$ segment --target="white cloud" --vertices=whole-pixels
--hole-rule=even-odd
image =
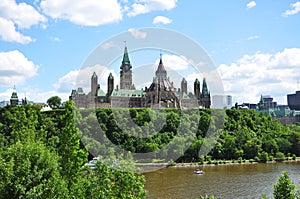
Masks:
[[[218,69],[221,76],[226,94],[232,95],[240,102],[248,102],[257,103],[261,94],[264,95],[272,95],[275,101],[286,104],[286,96],[287,94],[296,90],[296,81],[300,72],[300,48],[290,48],[274,54],[265,54],[259,52],[253,55],[245,55],[239,60],[229,65],[221,64]]]
[[[149,12],[157,10],[170,10],[176,7],[177,0],[163,0],[165,1],[157,0],[135,0],[136,3],[132,4],[131,8],[128,13],[127,15],[131,17],[141,14],[149,13]]]
[[[248,37],[247,40],[255,40],[261,38],[257,35],[255,35]]]
[[[110,41],[108,42],[107,42],[101,45],[101,48],[105,50],[109,49],[115,46],[114,42]]]
[[[21,84],[29,78],[33,77],[37,75],[38,67],[37,65],[36,65],[31,61],[26,58],[22,53],[17,50],[13,51],[5,52],[0,52],[0,77],[1,87],[12,87],[14,83],[17,85]]]
[[[247,9],[250,9],[256,6],[256,2],[254,1],[252,1],[247,4]]]
[[[30,37],[24,35],[17,30],[19,29],[30,28],[31,26],[36,25],[40,23],[44,23],[48,20],[36,10],[32,6],[25,3],[21,3],[17,4],[14,0],[2,0],[0,6],[0,27],[6,27],[4,28],[0,28],[0,34],[1,38],[5,41],[12,42],[17,42],[22,44],[26,44],[35,40]]]
[[[290,5],[290,7],[293,9],[287,10],[282,14],[282,15],[286,17],[290,15],[294,15],[298,13],[299,11],[300,13],[300,3],[299,1],[295,3]]]
[[[162,16],[157,16],[152,20],[154,21],[151,23],[155,24],[160,24],[158,23],[165,24],[169,24],[173,21],[172,20],[166,17]]]
[[[58,37],[52,37],[52,39],[51,37],[52,41],[59,42],[60,40],[60,38]]]
[[[188,68],[189,64],[187,58],[185,56],[179,55],[180,56],[176,55],[165,54],[163,55],[162,56],[162,60],[164,65],[167,71],[168,70],[176,70],[174,71],[181,70],[186,70]],[[159,62],[159,60],[156,60],[155,67],[156,69]]]
[[[116,22],[122,20],[122,14],[121,7],[117,0],[109,0],[111,1],[103,0],[87,0],[83,2],[80,0],[42,0],[40,5],[44,13],[55,19],[63,19],[68,20],[75,24],[87,26],[97,26],[111,23]]]
[[[13,22],[8,20],[1,17],[0,18],[0,27],[6,27],[4,28],[0,28],[0,35],[2,39],[2,40],[10,42],[15,42],[23,44],[26,44],[31,42],[35,40],[28,36],[25,36],[19,32],[17,32]]]
[[[18,28],[29,28],[33,25],[39,24],[40,22],[44,23],[47,21],[46,17],[45,17],[38,12],[34,7],[23,2],[23,3],[16,4],[15,0],[2,0],[0,6],[0,17],[2,17],[8,20],[10,20],[17,24]]]
[[[141,30],[130,28],[132,29],[128,29],[129,33],[130,32],[134,38],[138,39],[142,39],[146,38],[147,34],[147,32],[139,31]]]
[[[119,82],[119,77],[114,71],[109,69],[106,67],[98,65],[94,65],[96,66],[86,67],[81,69],[68,72],[67,74],[63,76],[53,85],[57,92],[65,92],[70,94],[72,89],[76,89],[81,86],[86,94],[90,93],[91,85],[91,77],[94,71],[96,73],[98,77],[98,82],[100,85],[100,87],[105,93],[107,89],[107,78],[108,78],[110,72],[114,77],[114,81],[115,87]]]

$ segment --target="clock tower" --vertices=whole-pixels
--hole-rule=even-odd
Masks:
[[[122,63],[120,67],[120,89],[123,89],[130,90],[134,89],[134,87],[132,83],[132,66],[130,62],[128,52],[126,44],[125,46]]]

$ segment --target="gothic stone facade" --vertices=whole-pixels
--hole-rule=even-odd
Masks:
[[[187,93],[187,82],[184,77],[181,82],[181,89],[176,89],[168,76],[162,60],[162,56],[160,56],[159,64],[152,82],[150,86],[140,90],[136,90],[132,80],[132,66],[129,59],[128,48],[125,46],[122,62],[120,68],[120,87],[114,88],[114,78],[110,72],[107,81],[107,92],[103,91],[98,83],[98,78],[96,73],[93,73],[91,80],[91,91],[86,95],[80,87],[76,90],[72,90],[70,100],[74,100],[77,107],[84,108],[102,107],[135,108],[143,107],[164,108],[198,108],[200,107],[209,108],[211,103],[210,95],[205,78],[203,80],[202,93],[200,89],[200,83],[198,79],[195,80],[194,85],[194,93]]]

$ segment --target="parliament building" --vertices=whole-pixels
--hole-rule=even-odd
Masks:
[[[87,94],[85,94],[82,88],[72,90],[69,99],[74,101],[76,106],[80,108],[93,108],[97,107],[99,108],[103,107],[110,108],[143,108],[141,107],[162,108],[210,108],[211,102],[210,92],[209,92],[205,78],[203,80],[201,91],[200,82],[197,78],[194,82],[194,93],[188,93],[187,88],[187,82],[184,77],[181,82],[181,88],[175,88],[173,84],[168,76],[162,60],[162,56],[160,56],[160,60],[152,82],[150,86],[143,89],[137,90],[134,85],[133,82],[132,66],[129,57],[127,46],[125,46],[122,62],[120,68],[120,85],[114,86],[114,76],[110,73],[107,79],[107,92],[103,91],[98,83],[98,75],[94,72],[91,77],[91,91]]]

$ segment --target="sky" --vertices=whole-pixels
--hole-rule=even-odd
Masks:
[[[261,95],[271,95],[280,104],[287,104],[286,95],[300,89],[299,83],[300,79],[300,1],[292,0],[271,0],[241,1],[231,0],[224,1],[216,0],[191,0],[187,1],[179,0],[96,0],[1,0],[0,12],[0,101],[9,100],[14,87],[17,91],[20,99],[26,97],[30,100],[37,102],[44,102],[52,96],[57,95],[66,101],[72,90],[81,85],[79,75],[83,73],[88,80],[94,70],[106,71],[99,78],[100,87],[105,91],[107,76],[111,71],[117,81],[125,40],[128,48],[131,62],[134,69],[146,65],[156,67],[161,53],[165,65],[169,70],[179,71],[187,79],[190,86],[196,77],[201,78],[206,77],[206,72],[195,70],[189,70],[195,63],[189,58],[191,49],[184,45],[184,39],[179,42],[170,39],[165,33],[169,31],[182,36],[200,46],[211,60],[210,64],[214,66],[219,78],[217,83],[222,85],[225,94],[232,95],[234,102],[243,103],[243,102],[258,103]],[[105,49],[115,50],[113,59],[101,64],[85,65],[99,46]],[[142,42],[151,37],[151,29],[164,32],[157,40],[170,40],[170,45],[156,46],[152,36],[153,46],[144,46],[140,49],[136,41]],[[152,81],[153,73],[140,71],[133,74],[148,83]],[[207,84],[213,96],[215,83],[212,78],[208,78]],[[105,52],[98,57],[104,59],[108,57]],[[83,85],[85,93],[89,92],[88,88]],[[179,49],[173,52],[171,46]]]

